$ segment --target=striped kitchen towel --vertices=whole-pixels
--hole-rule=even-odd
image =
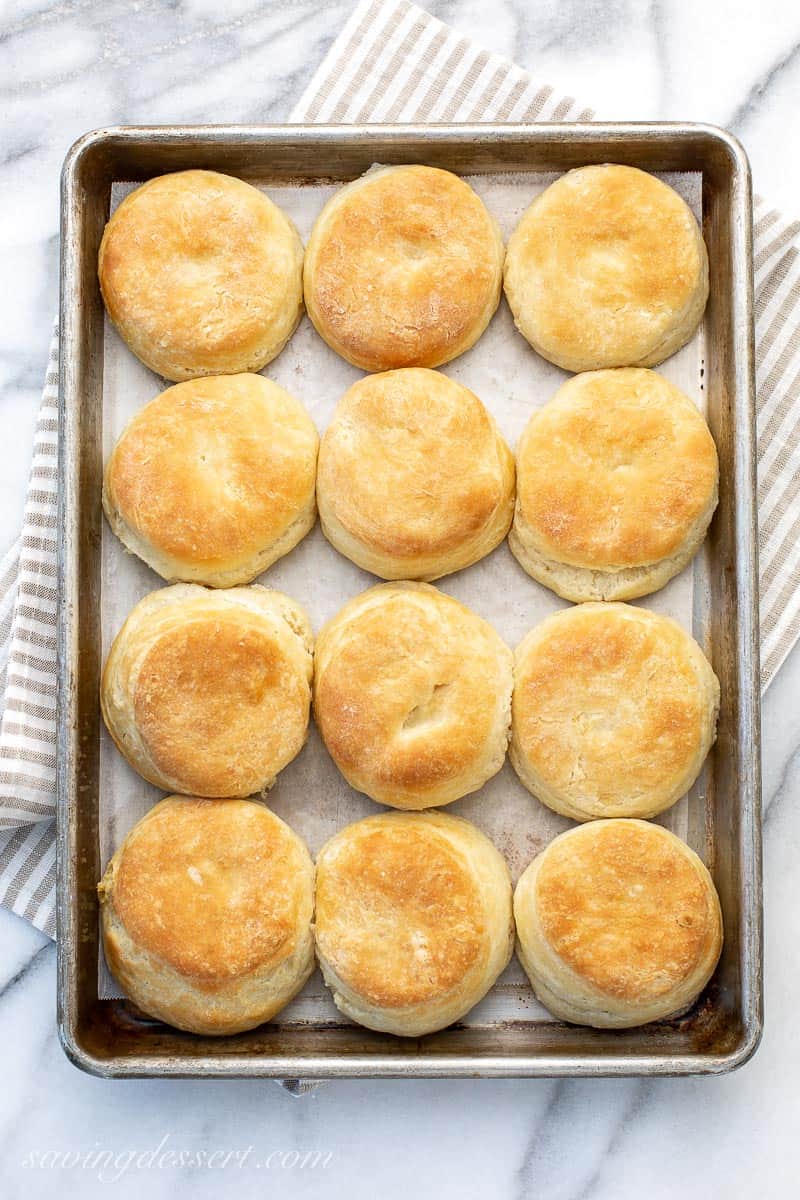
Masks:
[[[54,935],[54,861],[56,542],[56,345],[50,355],[22,536],[0,567],[0,660],[4,666],[5,707],[0,734],[0,901],[50,935]],[[516,65],[479,47],[406,0],[363,0],[352,14],[291,116],[293,122],[306,123],[591,120],[591,111],[533,79]],[[761,557],[762,686],[766,688],[800,634],[800,223],[787,223],[764,203],[757,202],[755,222],[760,549]]]

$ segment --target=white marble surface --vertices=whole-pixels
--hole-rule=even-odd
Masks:
[[[794,1003],[800,980],[800,892],[795,885],[800,816],[800,649],[786,663],[764,703],[765,860],[767,945],[765,1038],[753,1062],[731,1077],[705,1080],[333,1083],[296,1100],[271,1083],[103,1082],[77,1073],[60,1051],[54,1024],[55,953],[50,942],[0,910],[0,1012],[3,1070],[0,1094],[0,1196],[139,1196],[302,1195],[348,1196],[529,1196],[546,1200],[738,1197],[796,1195],[796,1132],[800,1110],[800,1047]],[[4,119],[0,133],[0,391],[4,434],[0,454],[0,552],[13,541],[21,517],[31,437],[57,294],[58,170],[70,142],[87,128],[118,122],[283,120],[350,10],[350,3],[183,0],[63,0],[0,0],[0,90]],[[757,189],[791,214],[800,211],[800,154],[796,134],[800,79],[800,8],[790,0],[438,0],[428,5],[439,16],[594,107],[601,118],[691,118],[725,124],[742,138],[751,156]],[[165,1138],[175,1151],[253,1150],[241,1168],[122,1169],[132,1153],[154,1148]],[[110,1149],[119,1161],[103,1175],[87,1168],[32,1168],[31,1154]],[[330,1152],[328,1166],[292,1167],[292,1155],[265,1171],[251,1165],[268,1151]]]

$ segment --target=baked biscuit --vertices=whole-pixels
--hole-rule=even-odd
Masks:
[[[130,998],[145,1013],[183,1030],[206,1035],[234,1034],[272,1019],[304,985],[314,966],[312,931],[314,867],[303,841],[264,805],[248,800],[210,800],[173,796],[156,805],[132,830],[111,861],[98,888],[105,952],[108,965]]]
[[[114,641],[105,665],[101,686],[101,710],[110,734],[124,757],[145,779],[165,790],[206,797],[242,797],[268,791],[278,773],[297,755],[307,738],[312,670],[312,637],[306,613],[288,596],[259,586],[212,592],[193,584],[177,584],[149,594],[136,605]]]
[[[537,197],[524,214],[509,241],[505,264],[505,292],[518,328],[537,353],[566,370],[576,372],[616,366],[653,366],[670,356],[691,338],[701,320],[708,295],[708,258],[702,235],[692,211],[675,191],[656,177],[629,166],[608,164],[577,168],[562,176]]]
[[[385,579],[434,579],[464,568],[491,552],[506,537],[513,513],[515,472],[512,454],[493,419],[476,396],[460,384],[433,370],[409,368],[366,377],[352,386],[339,403],[321,444],[317,489],[322,528],[329,541],[355,564]]]
[[[304,271],[304,292],[307,311],[320,336],[347,361],[369,372],[408,366],[436,367],[468,350],[483,333],[498,305],[502,285],[503,246],[500,229],[470,185],[450,172],[424,165],[375,168],[341,189],[326,203],[315,224],[307,248]]]
[[[508,546],[529,575],[569,601],[631,599],[661,588],[691,560],[702,543],[718,501],[718,458],[713,438],[700,412],[690,399],[660,375],[645,369],[630,368],[584,373],[567,381],[552,400],[533,414],[521,438],[517,454],[517,500]]]
[[[336,834],[319,852],[317,868],[315,936],[318,961],[337,1008],[354,1021],[371,1029],[416,1038],[458,1021],[485,996],[509,961],[514,943],[510,877],[505,862],[490,841],[470,822],[437,813],[392,813],[361,820]]]
[[[674,804],[694,784],[715,737],[720,685],[699,645],[671,619],[628,605],[590,603],[558,612],[534,628],[519,645],[515,658],[510,759],[523,785],[548,807],[565,816],[582,821],[600,817],[652,817]]]
[[[109,316],[131,351],[154,371],[170,380],[181,381],[207,375],[259,370],[279,353],[295,329],[302,312],[302,244],[293,223],[266,195],[239,179],[207,170],[190,170],[153,178],[128,195],[110,217],[101,241],[98,269],[100,286]]]
[[[127,425],[106,465],[102,502],[109,524],[125,546],[164,578],[224,587],[249,582],[292,548],[310,531],[316,517],[315,486],[318,434],[304,407],[280,386],[258,375],[241,374],[188,381],[171,387],[144,406]]]
[[[556,838],[529,866],[519,880],[514,899],[518,955],[538,999],[559,1019],[600,1028],[626,1028],[680,1015],[690,1007],[715,971],[723,940],[720,905],[712,879],[702,861],[684,842],[662,827],[639,820],[605,820],[571,829]]]
[[[378,802],[402,809],[418,809],[444,805],[478,789],[501,769],[508,746],[513,655],[490,625],[457,601],[426,584],[406,582],[376,586],[351,600],[321,631],[315,648],[314,713],[322,738],[336,765],[350,784]]]

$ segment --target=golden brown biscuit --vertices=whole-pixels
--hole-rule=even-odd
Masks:
[[[490,625],[457,601],[426,584],[405,582],[377,586],[352,599],[321,631],[315,648],[314,713],[321,735],[338,768],[352,786],[378,802],[405,810],[444,805],[478,789],[502,767],[508,745],[513,656]]]
[[[510,876],[504,860],[489,840],[470,822],[438,813],[392,813],[361,820],[336,834],[319,852],[317,870],[315,937],[318,961],[337,1008],[353,1020],[372,1029],[413,1037],[439,1030],[463,1017],[488,991],[510,960],[514,941]]]
[[[475,192],[455,174],[436,168],[418,165],[376,168],[341,189],[326,203],[315,224],[307,247],[304,272],[305,308],[321,337],[347,361],[370,372],[408,366],[434,367],[446,363],[470,348],[483,333],[497,307],[501,293],[503,246],[499,228]]]
[[[505,291],[518,328],[538,353],[564,369],[575,372],[615,366],[653,366],[670,356],[690,339],[701,320],[708,294],[708,259],[703,237],[692,212],[680,196],[663,181],[633,167],[609,164],[583,167],[566,173],[537,197],[524,214],[508,243],[505,267]]]
[[[145,405],[127,425],[106,465],[102,504],[112,529],[127,547],[167,580],[191,581],[224,588],[251,581],[305,537],[316,517],[315,486],[318,434],[303,406],[280,386],[256,374],[208,377],[175,385]]]
[[[529,575],[571,601],[629,599],[656,591],[682,570],[701,546],[718,501],[718,462],[715,444],[705,421],[691,400],[660,375],[648,370],[633,368],[583,373],[566,382],[551,401],[533,414],[519,442],[517,461],[517,499],[509,547]]]
[[[538,999],[555,1015],[566,1021],[602,1028],[625,1028],[679,1015],[691,1006],[714,972],[722,947],[722,918],[716,890],[705,865],[685,843],[662,827],[639,820],[604,820],[566,831],[535,858],[519,880],[514,899],[518,955]]]
[[[366,377],[352,386],[340,401],[321,443],[318,477],[318,501],[323,531],[333,546],[359,566],[386,579],[434,579],[470,565],[493,550],[506,536],[514,510],[514,458],[489,412],[472,392],[438,372],[414,367]]]
[[[267,196],[240,179],[210,171],[190,170],[153,178],[126,197],[109,219],[100,245],[98,275],[108,315],[129,347],[152,371],[177,382],[205,375],[258,371],[278,354],[294,331],[302,312],[302,244],[293,223]]]
[[[628,605],[590,603],[556,613],[529,632],[516,651],[510,759],[524,786],[549,807],[578,821],[601,817],[651,817],[667,809],[689,790],[697,777],[715,737],[720,685],[699,645],[671,619]]]
[[[110,968],[133,1002],[144,1012],[181,1029],[207,1035],[234,1034],[272,1019],[304,985],[314,964],[312,931],[314,867],[303,841],[264,805],[248,800],[210,800],[173,796],[157,804],[132,830],[111,861],[98,888],[105,953]]]
[[[268,791],[278,773],[298,754],[307,737],[312,669],[312,637],[306,613],[288,596],[259,586],[212,592],[193,584],[177,584],[149,594],[136,605],[114,641],[101,678],[101,705],[105,723],[120,752],[146,780],[166,790],[207,797],[242,797]]]

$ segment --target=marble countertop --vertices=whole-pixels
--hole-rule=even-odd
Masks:
[[[51,942],[0,909],[0,997],[4,1085],[0,1091],[0,1195],[135,1196],[303,1195],[348,1196],[527,1196],[553,1200],[728,1196],[780,1198],[795,1194],[794,1145],[800,1109],[800,1044],[793,1005],[800,982],[800,902],[794,857],[800,844],[800,658],[799,647],[785,664],[764,702],[766,941],[766,1033],[755,1059],[734,1075],[717,1079],[581,1081],[340,1081],[297,1100],[271,1082],[101,1081],[81,1074],[66,1061],[55,1028],[55,953]],[[161,0],[8,0],[0,6],[0,81],[5,119],[0,136],[0,226],[5,285],[0,291],[0,381],[4,430],[0,475],[0,552],[12,543],[21,520],[31,440],[57,297],[58,174],[65,152],[81,131],[108,123],[284,120],[348,14],[351,1]],[[742,139],[752,159],[756,189],[789,214],[800,212],[800,155],[795,130],[800,92],[800,8],[787,0],[454,0],[435,0],[426,6],[444,20],[595,108],[598,117],[694,119],[726,125]],[[159,1144],[192,1157],[184,1168],[147,1166]],[[70,1165],[69,1153],[105,1152],[106,1166]],[[200,1164],[197,1152],[220,1149],[225,1156]]]

